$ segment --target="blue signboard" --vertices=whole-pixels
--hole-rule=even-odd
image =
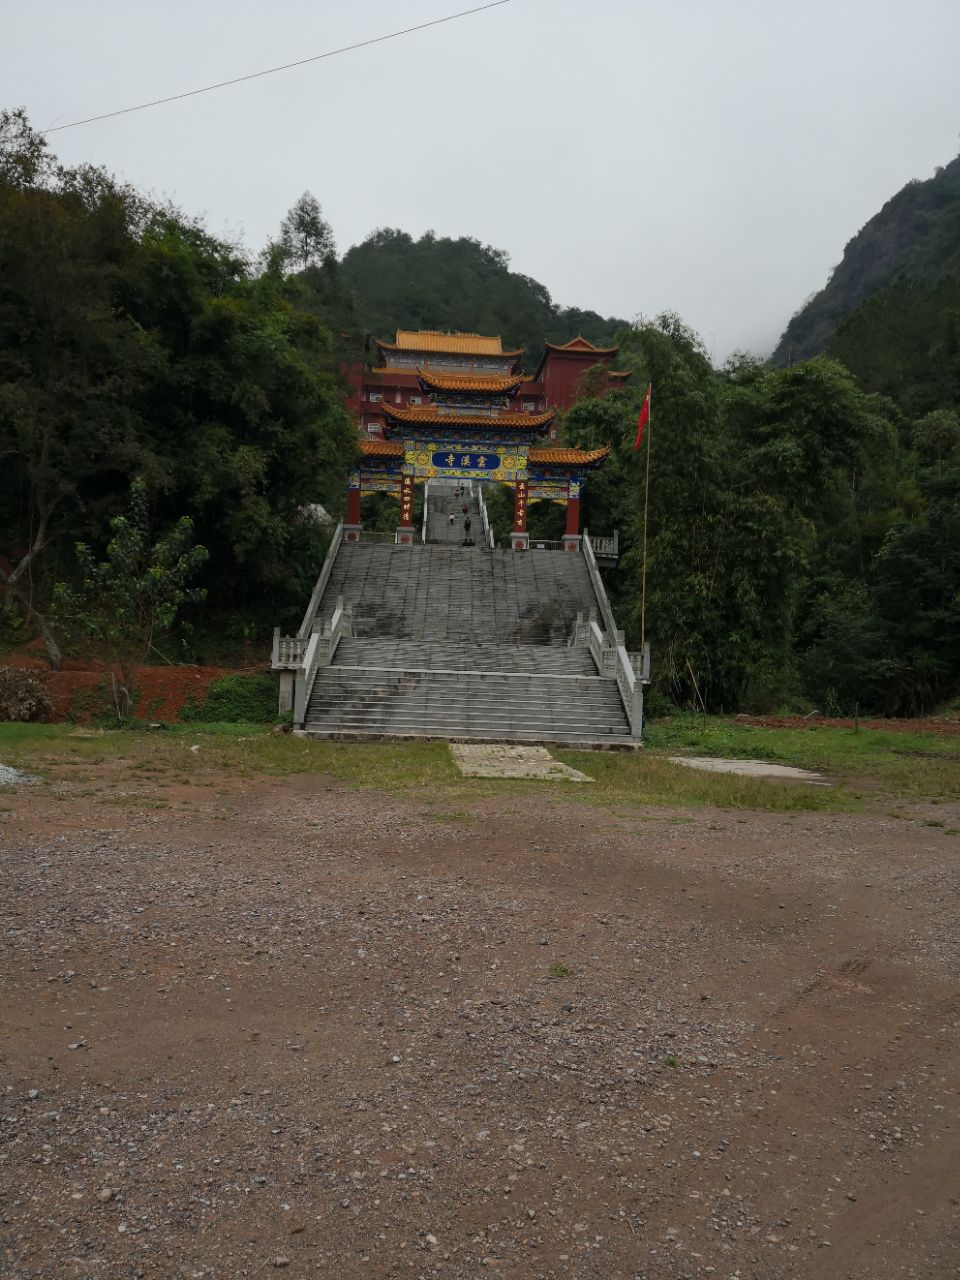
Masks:
[[[492,472],[498,470],[501,464],[501,460],[498,454],[484,451],[474,452],[463,452],[447,450],[432,452],[432,465],[445,470],[452,469],[471,471]]]

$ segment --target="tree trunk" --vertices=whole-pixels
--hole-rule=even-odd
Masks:
[[[0,574],[5,586],[5,592],[8,603],[12,598],[16,600],[28,618],[37,628],[43,641],[52,671],[59,671],[61,667],[62,655],[47,617],[34,607],[32,603],[11,582],[10,577]]]

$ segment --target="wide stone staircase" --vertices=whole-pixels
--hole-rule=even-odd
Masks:
[[[469,536],[475,543],[483,543],[479,502],[472,493],[464,489],[458,497],[456,486],[439,487],[435,485],[429,492],[427,510],[427,542],[432,544],[449,545],[461,545],[467,536],[465,521],[470,520]]]
[[[623,745],[633,743],[629,717],[611,668],[600,674],[590,648],[570,645],[577,622],[597,613],[598,601],[584,555],[566,552],[493,550],[485,546],[463,547],[463,505],[468,505],[474,533],[482,536],[477,499],[430,487],[426,545],[401,546],[385,542],[342,543],[326,573],[313,627],[326,637],[336,611],[342,625],[325,641],[328,656],[315,667],[301,715],[306,733],[326,737],[407,737]],[[451,509],[459,521],[455,539],[449,534]]]
[[[378,544],[343,544],[334,564],[319,610],[319,617],[330,617],[338,597],[353,608],[354,636],[425,640],[473,640],[504,644],[567,645],[577,614],[597,607],[584,557],[561,552],[516,552],[478,547]]]

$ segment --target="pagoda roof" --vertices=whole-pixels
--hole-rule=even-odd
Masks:
[[[528,455],[529,462],[534,465],[549,466],[588,468],[596,467],[610,455],[610,445],[595,450],[585,450],[574,448],[551,447],[530,449]],[[370,458],[399,459],[404,457],[406,445],[401,441],[370,439],[361,439],[358,444],[361,456]]]
[[[517,389],[525,379],[525,374],[484,374],[480,372],[467,375],[452,373],[423,370],[418,373],[419,379],[424,388],[454,392],[503,394]]]
[[[424,330],[420,331],[410,331],[398,329],[393,343],[383,340],[376,340],[376,345],[383,350],[418,352],[428,352],[436,354],[455,354],[519,358],[523,349],[503,350],[501,336],[486,336],[473,333]]]
[[[393,441],[374,439],[360,439],[359,444],[359,450],[362,456],[369,457],[400,458],[404,456],[404,444],[399,441]]]
[[[571,357],[583,360],[608,361],[614,359],[620,348],[616,346],[605,348],[600,347],[579,335],[565,344],[555,344],[545,341],[544,350],[534,374],[534,379],[539,379],[549,356]]]
[[[600,347],[578,334],[575,338],[563,344],[555,344],[545,341],[544,345],[547,350],[557,353],[564,353],[576,355],[609,356],[617,355],[619,346],[605,347]]]
[[[532,413],[520,410],[500,410],[493,414],[480,412],[454,413],[442,413],[437,405],[404,408],[383,404],[382,409],[387,417],[398,424],[441,426],[452,428],[460,426],[507,427],[517,430],[539,430],[551,424],[556,412],[552,410],[540,413]]]
[[[545,465],[592,467],[603,461],[610,454],[610,445],[598,449],[587,451],[575,448],[531,448],[528,455],[530,463]]]

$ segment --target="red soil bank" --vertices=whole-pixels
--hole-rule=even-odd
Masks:
[[[860,719],[861,728],[897,733],[917,733],[947,735],[960,735],[960,719]],[[855,729],[854,719],[813,716],[807,717],[783,717],[738,715],[735,719],[736,723],[753,727],[790,729],[823,727]]]
[[[139,668],[140,695],[138,709],[140,715],[157,721],[171,721],[177,718],[185,703],[191,698],[202,701],[211,683],[225,675],[260,673],[262,667],[241,669],[209,666],[147,666]],[[52,673],[44,659],[28,653],[9,654],[0,660],[0,664],[33,669],[44,673],[53,704],[52,722],[70,718],[81,720],[93,718],[100,713],[95,703],[97,689],[105,678],[109,688],[109,668],[105,663],[88,660],[63,659],[62,671]],[[75,703],[89,702],[89,709]]]

